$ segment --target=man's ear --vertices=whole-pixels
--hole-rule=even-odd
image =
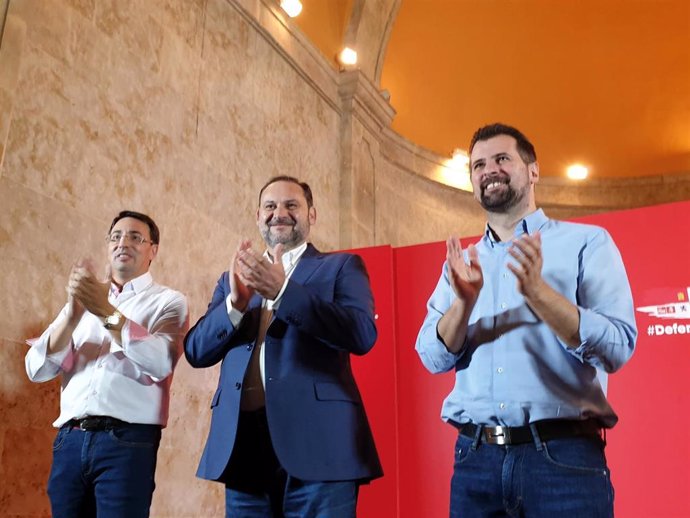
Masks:
[[[310,225],[314,225],[316,223],[316,219],[317,215],[316,210],[314,206],[313,206],[309,208],[308,216],[308,220]]]
[[[535,184],[539,182],[540,175],[539,174],[539,165],[536,161],[528,165],[528,169],[530,178],[530,183]]]

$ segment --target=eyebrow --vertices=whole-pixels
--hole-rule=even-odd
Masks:
[[[271,199],[267,199],[262,202],[262,206],[268,203],[281,203],[285,204],[292,203],[299,203],[299,199],[295,198],[291,199],[289,199],[282,201],[282,202]]]
[[[506,156],[511,157],[510,153],[506,151],[500,151],[502,152],[495,153],[495,154],[488,157],[490,159],[495,159],[501,156]],[[470,167],[474,167],[475,164],[479,162],[485,161],[488,158],[482,157],[481,157],[472,162],[471,161]]]

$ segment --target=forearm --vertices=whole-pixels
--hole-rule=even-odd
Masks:
[[[67,348],[71,346],[73,333],[78,323],[79,322],[73,322],[69,319],[65,318],[52,330],[48,338],[47,354],[57,354],[64,351]]]
[[[184,337],[184,349],[185,357],[192,367],[199,368],[209,367],[221,361],[231,347],[231,342],[237,331],[230,318],[224,302],[211,307],[207,312]]]
[[[459,354],[462,350],[464,346],[467,333],[469,319],[472,307],[456,298],[450,307],[438,322],[437,329],[438,336],[442,340],[448,351],[454,354]]]
[[[188,315],[186,302],[183,298],[172,302],[164,309],[160,317],[153,322],[148,329],[131,320],[126,321],[120,332],[114,332],[122,337],[122,345],[125,355],[148,375],[158,381],[166,378],[171,374],[182,352],[182,344],[184,336],[188,328]]]
[[[581,339],[579,330],[580,320],[579,312],[577,306],[568,300],[562,295],[556,291],[544,282],[540,290],[535,290],[531,296],[525,296],[526,302],[539,319],[543,321],[561,340],[568,348],[573,349],[579,347],[581,343]]]
[[[25,357],[26,374],[32,382],[41,382],[52,380],[62,372],[63,364],[70,365],[69,358],[74,354],[73,339],[74,327],[69,321],[66,307],[51,325],[37,338],[28,339],[27,344],[31,346]],[[58,346],[51,351],[50,344]]]

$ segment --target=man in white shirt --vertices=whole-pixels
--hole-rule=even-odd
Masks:
[[[170,385],[174,368],[182,352],[182,340],[188,328],[188,311],[186,299],[181,293],[154,283],[149,268],[158,251],[159,229],[148,215],[124,210],[114,218],[107,236],[108,271],[106,283],[99,281],[89,260],[81,259],[72,267],[67,288],[67,303],[56,319],[40,337],[27,341],[31,347],[25,358],[27,376],[36,383],[61,377],[61,412],[53,426],[59,429],[53,447],[53,462],[48,484],[53,518],[125,518],[148,517],[153,492],[157,452],[162,429],[167,423]]]

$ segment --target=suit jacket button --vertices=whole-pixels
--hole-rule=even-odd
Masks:
[[[253,349],[253,345],[251,344],[250,344],[246,346],[246,348],[249,352],[250,351]]]
[[[242,383],[238,382],[236,382],[235,387],[238,390],[240,390],[242,385]]]

